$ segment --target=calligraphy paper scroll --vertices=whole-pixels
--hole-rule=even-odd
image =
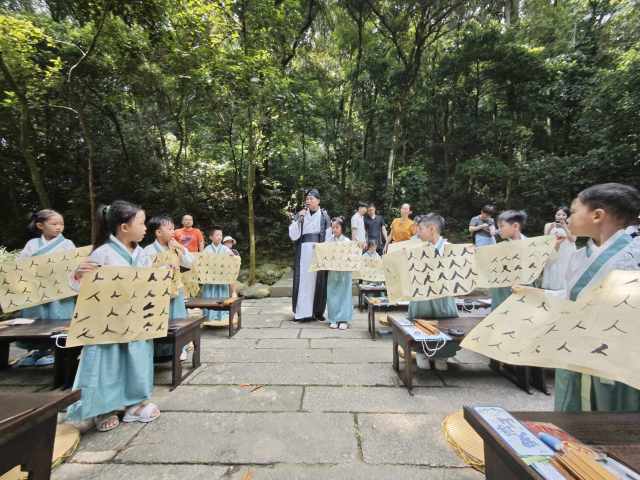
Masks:
[[[609,274],[599,285],[585,293],[575,302],[556,297],[542,290],[526,287],[521,287],[467,335],[461,346],[499,361],[511,364],[567,369],[623,382],[636,388],[640,388],[640,368],[637,361],[640,355],[640,323],[637,318],[640,311],[640,271],[616,271]]]
[[[404,241],[390,243],[387,250],[387,253],[392,253],[400,251],[407,250],[421,246],[427,243],[419,239],[412,239]]]
[[[541,273],[546,263],[554,252],[555,236],[542,236],[523,240],[504,242],[494,245],[482,247],[476,250],[475,259],[477,270],[479,277],[477,281],[481,287],[500,287],[529,284],[536,280]]]
[[[184,288],[182,277],[180,270],[180,256],[178,252],[172,249],[168,249],[156,254],[153,263],[153,267],[167,267],[172,269],[174,273],[170,288],[170,293],[173,298],[178,295],[179,290]]]
[[[170,294],[173,271],[166,268],[135,268],[106,266],[84,275],[82,280],[74,314],[69,329],[66,343],[67,347],[87,345],[121,343],[165,337],[168,329]]]
[[[469,294],[476,288],[504,287],[530,283],[538,277],[554,249],[554,237],[547,236],[518,241],[506,242],[477,249],[471,245],[445,244],[442,255],[437,254],[435,248],[429,244],[422,242],[416,247],[397,250],[384,256],[383,261],[388,294],[391,302],[433,299],[443,297]]]
[[[241,257],[227,254],[229,253],[218,254],[208,253],[202,252],[194,263],[197,278],[199,284],[230,284],[237,280],[240,271],[241,263]]]
[[[186,298],[194,298],[198,296],[200,289],[200,284],[198,283],[198,279],[196,269],[197,263],[200,253],[198,252],[192,252],[191,254],[193,258],[191,269],[181,273],[182,278],[182,282],[184,287],[184,293]]]
[[[362,261],[361,268],[353,273],[353,279],[362,280],[372,282],[385,282],[385,275],[382,257],[374,258],[366,256],[362,256]]]
[[[74,296],[78,293],[69,286],[70,275],[91,252],[91,245],[77,249],[48,255],[36,256],[0,264],[0,305],[4,312],[10,312]]]
[[[356,271],[361,268],[363,258],[362,253],[362,249],[356,242],[348,241],[343,242],[325,242],[315,244],[312,263],[309,269],[310,272],[323,270],[334,271]]]

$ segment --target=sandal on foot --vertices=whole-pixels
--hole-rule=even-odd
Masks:
[[[160,417],[160,412],[158,408],[155,404],[149,402],[145,404],[140,404],[132,406],[127,409],[123,418],[123,422],[128,423],[134,422],[149,423]]]
[[[114,429],[119,426],[120,422],[118,416],[114,413],[109,413],[111,414],[102,415],[95,417],[96,429],[100,432],[107,432]]]

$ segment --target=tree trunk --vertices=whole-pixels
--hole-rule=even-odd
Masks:
[[[96,197],[95,193],[93,168],[94,162],[94,153],[95,151],[92,137],[87,127],[86,118],[83,105],[80,105],[78,109],[78,116],[79,122],[85,142],[87,146],[87,181],[90,213],[91,229],[91,240],[92,244],[95,244],[96,236],[96,221],[95,217],[96,213]]]
[[[395,164],[401,131],[401,105],[399,101],[394,108],[393,133],[392,132],[391,145],[387,161],[387,168],[385,201],[387,208],[391,208],[393,199],[394,183],[394,174]]]
[[[247,161],[248,161],[247,192],[248,218],[249,242],[249,254],[250,260],[248,285],[254,285],[256,281],[256,258],[255,225],[254,194],[256,171],[256,165],[255,161],[257,136],[255,127],[253,123],[253,117],[249,106],[248,110],[249,130],[249,137]]]

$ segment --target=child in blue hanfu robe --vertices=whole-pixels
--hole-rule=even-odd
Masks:
[[[155,241],[144,248],[144,254],[153,261],[158,254],[171,248],[178,253],[180,260],[180,266],[189,269],[193,266],[193,257],[189,251],[180,243],[174,239],[175,226],[171,218],[164,215],[152,217],[148,224],[149,229],[155,236]],[[184,319],[188,318],[188,314],[185,305],[184,289],[180,289],[175,297],[171,298],[170,304],[169,319],[170,322],[175,319]],[[154,349],[156,361],[169,361],[172,357],[173,346],[169,344],[156,344]],[[179,359],[186,360],[187,356],[186,346]]]
[[[17,259],[23,259],[35,256],[48,255],[62,251],[70,251],[76,248],[73,242],[65,238],[62,233],[64,229],[64,219],[58,212],[48,209],[37,211],[33,216],[29,228],[31,232],[40,234],[40,236],[29,240]],[[21,310],[21,316],[25,318],[68,321],[72,317],[75,306],[75,298],[67,298],[28,308]],[[46,348],[38,348],[37,344],[26,342],[17,342],[18,347],[28,350],[33,350],[30,354],[20,360],[16,365],[20,367],[45,366],[54,364],[54,358],[50,350]]]
[[[433,319],[458,317],[458,312],[454,297],[445,297],[431,300],[417,301],[413,301],[409,303],[408,317],[411,320],[420,319]],[[432,213],[420,217],[417,228],[416,234],[419,240],[435,246],[437,255],[444,255],[444,247],[447,242],[441,235],[445,225],[444,219],[439,215]],[[447,358],[454,356],[456,349],[452,343],[447,344],[431,358],[434,362],[435,366],[437,370],[448,370]],[[425,367],[430,366],[425,354],[417,352],[417,355],[423,355],[420,365]]]
[[[498,218],[498,233],[503,240],[508,241],[512,241],[523,240],[527,238],[522,232],[527,219],[527,215],[524,211],[508,210],[501,213]],[[491,300],[491,307],[493,311],[512,294],[512,287],[499,287],[495,288],[490,288]]]
[[[327,282],[327,321],[331,329],[339,329],[344,330],[348,328],[352,320],[353,314],[352,283],[352,272],[334,271],[329,271]],[[344,221],[341,217],[336,217],[331,220],[331,228],[327,229],[326,238],[326,242],[349,242],[349,238],[343,235]]]
[[[232,251],[222,243],[223,233],[222,229],[218,227],[214,227],[210,230],[209,237],[212,243],[207,246],[204,250],[203,254],[219,254],[234,255]],[[203,298],[214,299],[225,299],[230,297],[230,288],[229,284],[203,284],[200,296]],[[204,309],[203,314],[206,321],[223,321],[228,320],[228,312],[224,311],[217,311]]]
[[[572,203],[569,225],[572,235],[589,238],[586,246],[575,252],[570,260],[566,278],[566,297],[575,301],[589,288],[596,285],[605,278],[608,273],[615,270],[640,270],[640,238],[632,238],[624,229],[634,222],[640,210],[640,192],[631,186],[614,183],[594,185],[582,191]],[[555,410],[569,412],[592,411],[640,411],[640,391],[625,384],[561,369],[556,369],[555,382]]]
[[[154,376],[153,353],[153,340],[114,344],[87,345],[83,347],[73,389],[81,390],[81,399],[68,408],[68,419],[75,422],[93,418],[99,431],[111,430],[119,425],[118,411],[125,407],[124,422],[139,422],[148,423],[156,419],[160,414],[158,407],[148,401],[153,389]],[[99,225],[96,243],[88,261],[80,265],[74,274],[72,285],[79,289],[80,279],[100,266],[151,267],[151,261],[137,243],[143,239],[146,230],[144,210],[125,201],[116,201],[110,206],[98,210]]]

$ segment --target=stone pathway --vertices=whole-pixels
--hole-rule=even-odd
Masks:
[[[77,453],[65,464],[54,471],[54,480],[191,479],[236,479],[240,480],[285,479],[478,479],[484,476],[466,467],[445,443],[440,424],[447,414],[468,404],[496,404],[516,410],[552,410],[552,398],[539,393],[528,395],[489,370],[485,359],[469,352],[460,352],[449,372],[421,372],[412,396],[403,388],[391,366],[391,340],[388,336],[374,342],[368,338],[365,314],[356,314],[353,329],[337,332],[317,323],[299,324],[290,321],[290,298],[272,298],[243,302],[243,328],[232,340],[225,337],[226,329],[203,331],[203,366],[175,391],[168,392],[169,367],[157,368],[154,398],[162,410],[161,418],[150,424],[124,424],[110,433],[85,433]],[[50,370],[11,370],[0,372],[0,391],[45,389],[52,376]]]

